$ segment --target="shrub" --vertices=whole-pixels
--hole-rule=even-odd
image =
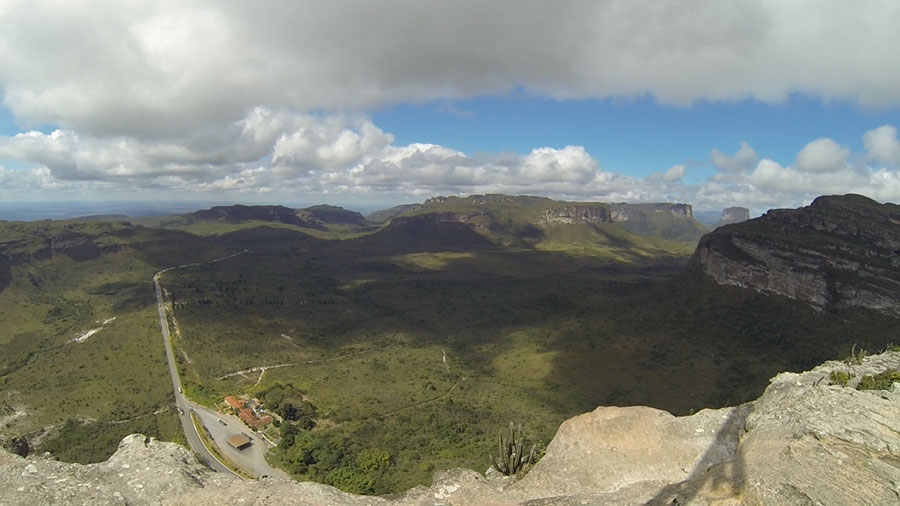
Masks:
[[[888,370],[875,375],[868,375],[863,377],[857,386],[857,390],[889,390],[894,382],[900,382],[900,371],[896,370]]]
[[[830,380],[832,384],[839,384],[842,386],[846,386],[848,382],[851,377],[851,375],[846,372],[842,371],[832,371],[830,374]]]

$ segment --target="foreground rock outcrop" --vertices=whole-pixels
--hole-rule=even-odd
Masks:
[[[275,479],[248,482],[218,474],[198,464],[191,453],[181,446],[135,435],[125,437],[116,453],[106,462],[88,465],[60,463],[46,458],[25,458],[0,450],[0,505],[58,504],[141,505],[159,504],[186,505],[240,504],[255,505],[551,505],[710,504],[787,505],[826,504],[882,505],[900,504],[900,383],[887,390],[857,391],[852,385],[864,376],[900,368],[900,352],[886,352],[853,365],[833,361],[802,374],[784,373],[776,376],[760,399],[737,407],[703,411],[682,418],[648,407],[602,407],[564,422],[543,458],[521,481],[487,478],[473,471],[460,469],[439,473],[431,487],[418,487],[397,498],[353,496],[324,485]],[[845,372],[852,377],[847,387],[831,383],[831,371]]]
[[[881,204],[860,195],[818,197],[810,206],[794,210],[784,209],[771,210],[760,218],[718,228],[702,238],[691,263],[720,284],[737,286],[805,301],[818,310],[840,310],[852,307],[862,307],[900,316],[900,205]]]

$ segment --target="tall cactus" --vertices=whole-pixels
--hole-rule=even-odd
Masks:
[[[511,421],[509,424],[509,435],[507,439],[501,430],[498,434],[498,445],[499,453],[497,458],[490,454],[490,459],[495,470],[506,476],[514,475],[526,465],[535,462],[537,449],[534,444],[528,453],[524,452],[526,442],[521,424],[516,426]]]

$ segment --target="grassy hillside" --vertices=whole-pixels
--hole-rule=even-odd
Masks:
[[[150,230],[121,223],[51,221],[28,223],[0,223],[0,256],[8,260],[10,281],[0,292],[0,348],[0,429],[4,434],[27,435],[40,451],[53,451],[59,458],[88,462],[103,460],[115,449],[121,437],[136,430],[167,439],[181,440],[180,428],[171,407],[171,391],[157,321],[151,277],[160,267],[196,258],[199,252],[213,252],[215,247],[200,247],[195,239],[183,233]]]
[[[683,211],[691,206],[680,204],[607,204],[596,202],[565,202],[542,197],[497,195],[475,195],[467,197],[437,197],[420,204],[409,204],[373,213],[368,220],[359,214],[332,206],[315,206],[295,210],[280,206],[222,206],[177,216],[142,218],[136,222],[146,226],[180,230],[199,235],[220,235],[257,226],[265,226],[297,230],[321,239],[343,239],[360,237],[401,222],[454,222],[463,224],[497,245],[559,250],[561,243],[571,242],[578,245],[570,251],[588,248],[587,254],[603,249],[609,242],[603,237],[594,245],[597,233],[584,227],[574,227],[564,232],[567,236],[563,241],[558,240],[560,231],[570,224],[592,224],[609,229],[617,227],[631,233],[626,241],[618,240],[619,249],[647,247],[640,238],[647,239],[652,249],[677,250],[679,255],[695,244],[706,228]],[[555,219],[555,212],[583,209],[592,219],[567,222]],[[623,231],[612,231],[614,235],[622,236]],[[611,212],[617,212],[615,220],[609,216]],[[605,230],[600,235],[609,235]]]
[[[140,218],[134,222],[149,227],[183,231],[200,236],[221,235],[240,230],[244,230],[264,226],[299,231],[321,239],[339,239],[357,236],[375,231],[378,227],[365,219],[361,214],[335,206],[321,205],[296,210],[281,206],[237,206],[222,206],[180,215]]]
[[[743,402],[759,395],[772,375],[787,369],[799,369],[848,353],[853,342],[874,351],[894,339],[892,319],[863,311],[820,315],[802,304],[717,285],[700,278],[680,274],[686,256],[635,253],[625,259],[581,252],[499,247],[456,222],[445,228],[437,227],[419,243],[399,241],[389,229],[357,239],[330,242],[275,240],[287,232],[268,229],[269,245],[223,263],[167,273],[163,283],[176,293],[182,366],[192,391],[212,401],[230,393],[257,393],[278,385],[293,385],[317,409],[316,428],[288,436],[294,444],[281,446],[273,458],[302,479],[315,479],[360,492],[386,493],[429,481],[432,470],[455,466],[486,468],[497,430],[511,420],[524,423],[533,439],[549,441],[561,420],[601,405],[652,405],[678,414]],[[361,476],[356,463],[366,451],[389,455],[389,470]],[[218,238],[223,243],[247,244],[243,233]],[[278,366],[241,375],[239,370]]]
[[[429,481],[434,470],[453,467],[487,468],[497,431],[511,421],[522,423],[532,440],[549,442],[561,421],[600,405],[649,405],[680,414],[747,401],[759,395],[773,374],[848,355],[851,345],[875,351],[896,340],[896,319],[864,310],[818,313],[801,303],[716,284],[695,270],[683,271],[693,249],[689,244],[639,235],[609,221],[583,222],[603,216],[603,206],[573,205],[550,216],[542,198],[526,198],[522,202],[500,203],[486,214],[473,207],[398,215],[378,231],[347,224],[346,233],[316,237],[305,226],[261,220],[200,220],[163,230],[112,222],[0,224],[0,256],[6,260],[1,294],[0,431],[34,437],[51,428],[37,447],[69,460],[92,461],[106,457],[124,433],[139,431],[177,440],[181,437],[174,417],[150,278],[160,268],[197,262],[248,250],[225,261],[166,272],[160,281],[174,302],[175,346],[187,394],[211,405],[229,393],[290,401],[303,416],[268,433],[282,442],[270,458],[299,478],[318,480],[357,492],[390,493]],[[540,222],[545,216],[579,223]]]

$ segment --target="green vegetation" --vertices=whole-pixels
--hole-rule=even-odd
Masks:
[[[30,223],[0,222],[0,257],[9,261],[9,281],[0,291],[0,347],[0,390],[2,401],[14,413],[3,418],[2,433],[35,441],[36,452],[50,451],[60,459],[92,463],[109,457],[123,436],[137,431],[166,440],[182,441],[180,426],[172,411],[172,388],[167,373],[150,278],[166,262],[183,262],[187,256],[197,258],[196,243],[184,233],[151,230],[113,222],[47,221]]]
[[[842,371],[835,371],[837,370],[831,372],[829,377],[832,384],[838,384],[842,386],[847,386],[848,382],[852,377],[849,373]]]
[[[496,458],[492,453],[490,456],[491,463],[494,469],[505,476],[515,475],[524,470],[525,466],[535,463],[537,458],[537,449],[536,445],[532,444],[530,450],[526,452],[527,442],[521,424],[517,426],[511,421],[509,424],[509,435],[505,436],[501,430],[498,434],[498,452]]]
[[[320,221],[338,211],[325,208],[300,217],[309,226],[260,220],[171,220],[163,230],[110,222],[0,224],[0,296],[1,344],[0,386],[5,434],[32,438],[47,428],[49,433],[38,447],[65,459],[102,461],[125,433],[139,431],[165,439],[180,439],[159,329],[151,278],[157,270],[173,265],[200,264],[166,272],[160,279],[171,307],[170,327],[185,394],[210,406],[229,394],[255,396],[282,419],[266,433],[281,440],[269,459],[296,476],[363,493],[388,494],[429,482],[433,471],[460,466],[483,470],[497,443],[495,429],[511,420],[525,420],[535,441],[550,441],[561,421],[600,405],[649,405],[682,415],[704,408],[737,404],[758,397],[776,372],[805,369],[845,352],[848,341],[876,350],[895,337],[895,318],[862,309],[820,314],[803,303],[716,284],[686,267],[693,246],[632,232],[613,223],[541,224],[540,215],[555,202],[535,197],[493,205],[487,215],[482,204],[462,203],[467,222],[447,221],[413,208],[383,228]],[[214,263],[201,263],[246,249],[247,253]]]
[[[856,350],[856,343],[854,343],[852,347],[849,355],[845,358],[844,362],[848,365],[860,365],[868,354],[868,352],[864,349]]]
[[[888,370],[875,375],[867,375],[862,378],[861,379],[857,387],[858,390],[890,390],[894,382],[900,383],[900,371],[896,370]]]
[[[275,461],[298,478],[325,483],[357,494],[384,494],[394,491],[396,483],[389,474],[393,463],[390,453],[380,448],[366,448],[360,444],[335,435],[298,430],[294,424],[282,424],[282,438],[274,457]]]
[[[293,424],[300,428],[307,430],[314,428],[316,424],[315,420],[318,415],[316,407],[307,399],[303,392],[290,385],[283,385],[276,383],[255,394],[262,401],[267,409],[276,412],[285,422],[283,427]],[[282,428],[282,432],[288,429]]]
[[[58,460],[68,462],[94,463],[106,460],[116,449],[123,438],[129,434],[138,433],[171,440],[180,433],[180,425],[176,415],[170,412],[140,416],[130,420],[112,421],[96,421],[70,418],[63,423],[51,438],[36,446],[35,453],[51,452]]]
[[[809,368],[839,353],[849,337],[866,346],[882,347],[895,320],[863,309],[823,315],[803,304],[717,284],[679,273],[687,257],[652,253],[626,262],[605,256],[517,247],[505,248],[464,235],[464,230],[435,225],[430,235],[418,230],[420,242],[406,241],[391,227],[365,237],[327,242],[304,239],[292,231],[270,228],[242,231],[217,237],[217,243],[239,249],[256,240],[251,252],[220,263],[167,272],[163,285],[176,295],[176,315],[181,334],[175,338],[187,383],[213,401],[227,394],[245,392],[263,399],[271,392],[290,392],[294,408],[308,402],[316,408],[302,411],[307,431],[298,421],[281,424],[290,444],[280,443],[271,460],[300,478],[324,481],[356,491],[397,492],[429,481],[434,470],[459,466],[480,469],[496,444],[495,428],[511,419],[526,420],[536,439],[549,441],[561,421],[600,405],[651,405],[678,414],[744,402],[758,396],[776,372]],[[389,454],[390,466],[364,473],[355,462],[364,449]],[[265,365],[267,370],[238,374]]]

